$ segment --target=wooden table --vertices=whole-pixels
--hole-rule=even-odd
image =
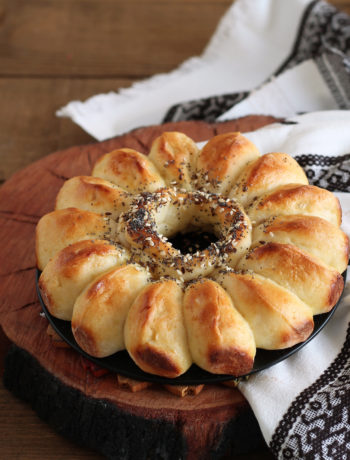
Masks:
[[[0,0],[0,184],[9,178],[15,171],[53,151],[74,145],[91,142],[92,138],[69,120],[57,118],[54,111],[73,99],[83,100],[95,94],[129,86],[133,82],[157,73],[170,71],[190,56],[200,54],[213,32],[220,18],[231,4],[229,0],[8,0]],[[97,459],[101,457],[95,453],[75,445],[59,436],[40,420],[28,406],[15,398],[0,384],[0,458],[7,459]],[[3,372],[4,358],[10,344],[0,329],[0,374]],[[266,447],[239,459],[272,459]],[[350,14],[350,0],[339,0],[330,2]]]

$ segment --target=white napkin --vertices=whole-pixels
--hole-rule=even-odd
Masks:
[[[309,59],[281,74],[279,77],[273,78],[259,89],[251,91],[248,97],[218,118],[221,121],[242,117],[251,114],[269,114],[276,117],[289,117],[298,113],[305,112],[310,112],[327,109],[337,109],[338,105],[333,95],[322,76],[314,60]]]
[[[343,349],[350,323],[350,282],[348,280],[342,302],[331,320],[322,332],[301,350],[283,362],[267,370],[253,376],[247,381],[239,384],[239,388],[248,400],[256,416],[265,439],[278,458],[310,459],[323,458],[350,458],[350,348],[349,337]],[[288,153],[305,165],[311,183],[333,190],[350,190],[350,111],[328,111],[307,114],[291,118],[287,124],[275,124],[245,135],[256,144],[262,153],[279,150]],[[350,235],[350,194],[335,191],[343,210],[343,230]],[[337,457],[340,451],[344,456]]]
[[[276,70],[291,51],[302,16],[310,0],[295,0],[284,2],[277,0],[237,0],[222,19],[214,35],[201,56],[192,58],[183,63],[179,68],[170,73],[156,76],[135,84],[130,88],[91,97],[85,102],[73,101],[56,113],[60,116],[71,117],[76,123],[98,140],[103,140],[125,132],[137,127],[161,123],[170,106],[185,101],[216,95],[250,90],[263,82]]]

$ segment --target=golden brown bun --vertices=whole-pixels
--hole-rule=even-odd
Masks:
[[[274,281],[298,296],[304,302],[311,308],[314,315],[328,312],[338,301],[344,286],[343,278],[336,270],[327,266],[319,259],[292,245],[275,243],[267,243],[252,250],[243,258],[237,266],[238,270],[250,270]]]
[[[214,137],[204,146],[199,155],[197,163],[197,172],[198,180],[197,187],[201,188],[214,193],[228,194],[234,184],[236,179],[248,162],[252,161],[258,158],[260,154],[256,146],[245,137],[238,132],[221,134]]]
[[[128,192],[133,193],[138,193],[144,191],[152,192],[166,185],[152,162],[144,155],[132,149],[124,148],[116,150],[104,155],[96,162],[92,172],[93,176],[99,177],[109,181],[119,186]]]
[[[213,281],[207,279],[203,279],[191,285],[186,289],[184,299],[184,309],[185,323],[188,335],[190,349],[193,360],[200,367],[212,373],[219,374],[228,374],[237,376],[246,374],[252,369],[256,350],[252,332],[246,322],[234,307],[230,298],[223,288]]]
[[[275,242],[292,244],[309,253],[317,257],[326,264],[334,268],[341,274],[347,268],[349,257],[349,238],[339,227],[319,217],[311,216],[295,215],[293,216],[282,216],[270,219],[264,222],[257,227],[253,227],[252,246],[269,242]]]
[[[236,308],[247,321],[253,332],[257,348],[261,348],[270,350],[287,348],[306,340],[313,331],[314,323],[311,309],[294,294],[273,281],[256,274],[228,272],[217,274],[216,278],[231,297]]]
[[[244,207],[255,198],[267,193],[281,186],[288,184],[308,184],[308,180],[303,170],[295,160],[290,156],[284,153],[270,153],[262,156],[249,164],[243,171],[237,179],[237,182],[228,196],[236,198]]]
[[[128,255],[127,251],[123,248],[114,246],[103,240],[83,240],[68,246],[56,254],[45,267],[40,277],[39,283],[39,287],[46,306],[52,315],[63,320],[72,320],[73,306],[78,296],[85,287],[95,278],[115,266],[125,263]]]
[[[187,341],[183,318],[182,303],[183,295],[182,290],[175,281],[168,280],[153,283],[143,289],[134,302],[129,311],[125,326],[124,333],[126,347],[131,357],[140,368],[146,372],[170,378],[174,378],[186,372],[192,363]]]
[[[175,132],[166,132],[154,140],[151,147],[149,158],[154,164],[164,179],[167,186],[175,186],[189,190],[193,189],[191,181],[194,173],[197,158],[199,150],[195,142],[183,133]]]
[[[42,271],[46,265],[54,256],[59,251],[69,245],[81,240],[94,239],[103,239],[110,240],[114,235],[115,229],[115,225],[112,220],[99,214],[75,208],[66,208],[68,209],[57,210],[43,216],[39,221],[36,228],[36,250],[37,266]]]
[[[258,224],[274,216],[301,214],[299,215],[308,215],[320,217],[338,226],[341,224],[341,208],[338,199],[330,192],[324,189],[310,185],[299,185],[291,184],[282,187],[251,202],[246,209],[253,225]]]
[[[91,284],[87,286],[77,299],[74,305],[72,320],[72,331],[77,342],[83,350],[92,356],[99,357],[108,356],[125,348],[123,331],[126,317],[129,309],[136,296],[148,282],[148,272],[138,265],[128,264],[114,269],[94,280]]]
[[[56,210],[73,207],[98,213],[106,213],[111,214],[115,219],[122,212],[126,211],[130,204],[131,200],[131,196],[122,189],[108,181],[97,177],[87,176],[77,176],[66,181],[58,193],[56,200]]]

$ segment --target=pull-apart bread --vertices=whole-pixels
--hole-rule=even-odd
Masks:
[[[153,142],[149,157],[127,147],[103,154],[94,165],[91,176],[73,177],[65,182],[57,196],[56,209],[40,219],[36,231],[37,266],[42,271],[38,285],[47,308],[53,316],[71,322],[73,334],[80,347],[91,356],[105,357],[125,349],[140,368],[148,373],[174,378],[186,372],[193,363],[212,373],[238,376],[248,374],[253,368],[256,348],[271,350],[287,348],[306,340],[314,329],[313,316],[331,311],[344,289],[341,273],[346,269],[349,256],[349,239],[341,229],[341,209],[338,200],[331,192],[309,184],[305,173],[295,160],[285,153],[272,152],[261,155],[256,146],[240,133],[227,133],[213,137],[200,151],[193,140],[180,132],[165,132]],[[184,240],[192,235],[192,244],[179,248],[173,241]],[[204,246],[198,243],[204,234],[212,236]]]

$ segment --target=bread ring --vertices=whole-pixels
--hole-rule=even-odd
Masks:
[[[126,147],[106,154],[96,162],[91,176],[80,176],[67,180],[57,196],[56,211],[43,216],[37,225],[36,236],[37,265],[41,269],[40,288],[46,303],[53,315],[66,319],[72,318],[72,332],[83,351],[97,357],[108,356],[126,347],[134,363],[147,372],[171,378],[183,374],[193,362],[207,371],[219,374],[242,375],[252,370],[256,348],[282,349],[307,340],[313,329],[313,315],[329,311],[339,299],[343,286],[342,271],[346,269],[349,255],[349,239],[341,229],[341,210],[338,199],[330,192],[308,184],[306,176],[294,159],[283,153],[271,153],[261,156],[255,145],[239,133],[222,134],[213,138],[199,151],[194,142],[182,133],[166,132],[153,141],[149,157]],[[217,240],[203,246],[195,234],[209,232]],[[190,244],[181,240],[192,239]]]
[[[187,281],[202,276],[208,275],[213,269],[215,265],[224,263],[232,266],[251,245],[251,226],[248,218],[241,207],[233,200],[228,199],[224,200],[220,196],[203,192],[181,192],[168,189],[164,189],[154,194],[141,194],[132,204],[130,212],[122,215],[119,222],[118,233],[121,242],[130,249],[135,260],[139,263],[147,264],[157,277],[167,276],[178,278],[182,281]],[[186,228],[191,217],[191,226],[201,229],[209,227],[217,237],[218,241],[202,251],[184,255],[168,241],[167,237]]]

